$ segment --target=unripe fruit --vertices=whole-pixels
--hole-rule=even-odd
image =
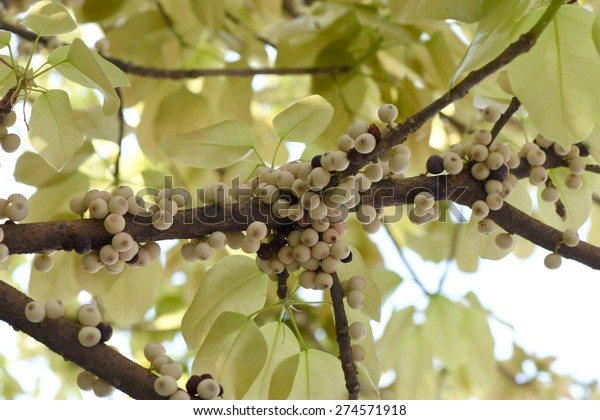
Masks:
[[[356,362],[360,362],[364,360],[366,353],[365,349],[362,346],[358,345],[352,345],[352,352],[353,360]]]
[[[158,372],[164,364],[171,363],[172,359],[168,356],[163,354],[156,357],[152,360],[152,367]]]
[[[106,265],[112,265],[116,263],[119,258],[119,252],[115,250],[112,246],[113,245],[105,245],[100,249],[99,253],[99,257],[102,262]]]
[[[100,330],[93,326],[85,326],[80,329],[78,335],[78,339],[81,345],[85,347],[92,347],[96,345],[100,342],[101,336]]]
[[[315,279],[317,274],[313,271],[304,270],[299,276],[298,279],[301,286],[307,289],[312,289],[316,287],[316,283]]]
[[[107,232],[113,235],[123,231],[125,227],[126,223],[125,219],[121,214],[115,213],[110,213],[104,220],[104,227]]]
[[[560,144],[556,143],[555,143],[553,147],[553,148],[555,152],[556,153],[561,156],[565,156],[569,153],[570,149],[568,150],[562,147]]]
[[[312,257],[318,260],[322,260],[329,256],[330,252],[330,248],[329,244],[328,244],[323,241],[318,241],[311,249],[311,251]]]
[[[317,259],[311,256],[311,258],[310,259],[306,261],[301,263],[301,267],[305,269],[305,270],[314,271],[318,269],[320,265],[320,261]]]
[[[212,232],[208,239],[208,242],[211,247],[215,249],[220,249],[224,248],[227,243],[227,237],[224,232],[218,231]]]
[[[506,233],[499,233],[495,238],[495,242],[497,246],[501,249],[506,250],[512,248],[512,247],[514,243],[514,238],[510,235]]]
[[[585,171],[586,165],[585,159],[579,156],[572,159],[569,164],[569,168],[572,173],[578,175],[582,174]]]
[[[132,196],[127,199],[128,201],[128,213],[134,215],[145,214],[147,211],[145,206],[145,202],[143,198],[139,196]]]
[[[112,191],[112,195],[115,196],[120,196],[126,198],[124,199],[128,199],[134,195],[133,189],[130,187],[126,185],[121,185]]]
[[[355,214],[358,221],[362,224],[368,224],[374,221],[377,217],[377,211],[373,206],[369,205],[363,205],[358,208]]]
[[[201,399],[206,400],[211,400],[219,396],[221,388],[217,381],[210,378],[208,378],[203,380],[198,384],[197,389],[197,394]]]
[[[350,290],[347,295],[347,302],[350,307],[354,309],[361,309],[364,304],[365,300],[365,296],[363,292],[359,290]]]
[[[486,202],[482,200],[478,200],[473,203],[472,208],[472,213],[474,217],[482,219],[488,216],[490,208]]]
[[[321,265],[322,270],[327,273],[332,274],[338,271],[339,268],[341,263],[340,260],[332,256],[328,256],[322,260]]]
[[[82,261],[82,265],[85,271],[89,273],[95,273],[99,271],[99,270],[103,268],[104,264],[101,260],[97,252],[91,252],[83,256]]]
[[[43,304],[35,301],[31,301],[26,305],[25,310],[25,316],[27,320],[33,323],[38,323],[42,321],[46,316],[46,310]]]
[[[253,193],[252,189],[249,185],[245,184],[241,184],[233,189],[232,194],[233,199],[234,199],[239,202],[245,202],[249,201],[252,197]]]
[[[84,326],[90,326],[94,327],[98,325],[101,321],[101,315],[97,307],[87,304],[80,307],[78,311],[78,319],[80,323]]]
[[[348,290],[351,291],[353,290],[358,291],[362,291],[366,288],[366,283],[363,277],[356,275],[351,277],[348,281]]]
[[[491,152],[488,156],[485,161],[486,166],[492,171],[498,169],[502,166],[504,162],[504,158],[501,153],[497,152]]]
[[[124,215],[128,212],[129,208],[129,204],[128,203],[127,198],[117,195],[111,198],[108,204],[109,212],[117,214]]]
[[[81,215],[83,215],[87,210],[87,208],[84,203],[84,197],[80,195],[79,195],[72,197],[69,202],[69,206],[71,211],[76,214]]]
[[[565,180],[566,187],[573,190],[579,190],[583,185],[583,179],[580,175],[572,174],[568,174]]]
[[[114,388],[113,386],[98,378],[94,381],[93,386],[93,391],[96,396],[100,398],[102,398],[110,396],[114,392]]]
[[[46,316],[49,319],[56,319],[60,318],[64,316],[64,307],[61,301],[57,299],[51,299],[46,302],[45,306]]]
[[[362,121],[356,121],[348,127],[348,134],[354,139],[355,139],[360,135],[364,133],[367,133],[368,129],[368,124]]]
[[[354,147],[354,139],[347,134],[343,134],[345,135],[340,136],[337,141],[337,146],[340,151],[347,152]]]
[[[538,186],[542,185],[547,181],[548,177],[548,173],[546,169],[542,166],[535,166],[531,168],[531,169],[529,177],[529,180],[532,185]]]
[[[247,236],[242,239],[241,244],[241,248],[244,252],[249,253],[254,253],[258,251],[261,243],[250,238],[250,237]]]
[[[308,261],[311,257],[312,256],[310,247],[307,246],[301,243],[293,247],[293,255],[296,260],[302,263]]]
[[[312,229],[313,229],[319,233],[323,233],[327,230],[329,229],[330,224],[328,220],[326,219],[321,220],[317,219],[315,219],[311,221],[311,225]]]
[[[140,246],[136,243],[138,242],[133,241],[130,249],[126,251],[120,252],[119,253],[119,258],[124,261],[128,262],[138,255],[139,247]]]
[[[444,160],[441,156],[435,155],[431,155],[428,159],[426,163],[426,168],[427,172],[428,172],[435,175],[442,173],[444,170]]]
[[[150,263],[152,260],[151,256],[149,251],[143,248],[139,248],[138,252],[137,253],[137,258],[134,263],[131,264],[138,267],[143,267]]]
[[[549,269],[556,269],[560,267],[562,262],[562,259],[560,255],[556,253],[550,253],[552,254],[547,255],[544,260],[544,265]]]
[[[266,236],[268,231],[267,227],[263,222],[254,221],[248,226],[247,231],[247,237],[254,241],[259,241],[263,240]]]
[[[96,199],[102,198],[102,194],[100,190],[95,189],[87,192],[84,196],[84,204],[86,208],[89,208],[92,202]]]
[[[391,173],[396,174],[400,174],[404,172],[408,169],[409,165],[409,158],[404,155],[398,154],[391,157],[388,163],[388,166]]]
[[[175,393],[178,388],[176,379],[170,376],[162,376],[157,378],[154,384],[154,389],[157,394],[161,396],[168,397]]]
[[[376,139],[372,134],[368,133],[364,133],[356,137],[354,143],[354,147],[359,153],[363,154],[367,154],[373,151],[376,145]]]
[[[492,135],[490,131],[488,130],[478,130],[474,135],[475,142],[482,145],[486,146],[490,144],[492,140]]]
[[[321,167],[317,167],[312,170],[308,176],[306,182],[308,187],[312,190],[317,191],[322,189],[327,186],[330,181],[331,176],[329,172]]]
[[[481,162],[476,162],[471,168],[471,175],[477,180],[483,181],[483,180],[487,179],[490,174],[490,169],[487,167],[485,163]]]
[[[366,335],[367,331],[366,325],[360,322],[355,322],[350,325],[348,329],[348,333],[352,341],[360,341],[364,339]]]
[[[539,147],[543,148],[547,148],[551,147],[554,143],[554,141],[545,138],[542,134],[538,133],[535,138],[534,141]]]
[[[246,236],[242,233],[244,232],[237,231],[233,231],[235,232],[228,232],[226,233],[228,246],[232,249],[236,250],[241,248],[242,242],[242,241],[245,237]]]
[[[165,376],[169,376],[177,380],[181,378],[183,371],[182,366],[180,363],[176,362],[170,362],[162,365],[160,369],[160,374]]]
[[[490,234],[494,232],[496,226],[495,222],[490,219],[484,218],[484,219],[480,220],[477,225],[478,229],[479,232],[485,234]]]
[[[487,195],[486,199],[486,203],[488,204],[490,210],[498,210],[502,207],[504,203],[503,199],[499,193],[492,193]]]
[[[338,241],[339,235],[339,234],[336,230],[332,228],[328,228],[327,230],[322,233],[322,237],[323,241],[329,244],[333,244]]]
[[[113,236],[111,243],[114,250],[118,252],[125,252],[132,248],[134,242],[132,238],[129,233],[123,232],[119,232]]]
[[[572,228],[567,228],[563,233],[563,241],[562,241],[566,246],[570,247],[574,247],[578,245],[580,241],[579,238],[578,234],[576,230]]]
[[[91,218],[98,219],[102,219],[106,217],[108,213],[108,203],[101,198],[96,198],[90,203],[89,208],[89,213]]]
[[[1,139],[1,146],[4,151],[8,153],[12,153],[16,151],[19,147],[21,143],[21,139],[20,138],[17,134],[13,133],[10,133],[6,135]]]
[[[461,172],[463,168],[463,164],[462,160],[459,155],[453,152],[449,152],[444,159],[444,169],[450,174],[457,174]]]
[[[17,201],[10,202],[10,199],[4,210],[4,213],[7,218],[14,221],[21,221],[27,216],[29,212],[27,202]]]
[[[577,158],[575,157],[579,157],[581,152],[579,147],[578,146],[573,144],[570,149],[567,155],[566,154],[566,159],[571,160]]]
[[[93,386],[97,378],[95,375],[87,371],[83,371],[78,374],[76,381],[79,388],[84,391],[89,391],[93,389]]]
[[[7,260],[9,256],[9,250],[7,246],[5,244],[1,243],[0,244],[0,262],[3,262]]]
[[[345,152],[341,151],[334,151],[333,153],[332,151],[331,161],[332,167],[333,165],[333,170],[340,172],[343,171],[348,168],[350,162]]]
[[[540,166],[544,164],[546,160],[546,154],[543,150],[539,149],[534,149],[536,150],[532,150],[527,153],[526,158],[529,164],[533,166]]]
[[[52,269],[53,265],[53,261],[51,257],[46,254],[38,254],[34,257],[33,262],[33,268],[37,271],[43,273],[48,272]]]
[[[330,273],[320,272],[316,274],[315,279],[315,289],[320,290],[328,290],[332,287],[333,283],[333,278]]]
[[[481,144],[475,144],[477,145],[473,145],[470,151],[471,156],[475,161],[482,162],[486,160],[489,154],[489,151],[487,147]]]
[[[198,260],[205,261],[209,260],[212,256],[213,252],[211,246],[207,243],[209,242],[201,241],[195,245],[194,250],[194,254]]]
[[[484,108],[484,109],[482,113],[484,120],[490,123],[494,123],[500,119],[501,115],[501,110],[495,105],[489,105]]]
[[[558,201],[560,197],[560,193],[559,192],[556,188],[552,187],[547,187],[542,191],[541,196],[542,200],[549,203],[554,203]]]
[[[319,239],[319,235],[317,231],[311,228],[307,228],[302,231],[300,237],[301,243],[308,247],[312,247],[318,243]]]
[[[295,261],[294,252],[293,254],[294,249],[287,245],[285,246],[284,246],[279,250],[277,254],[277,258],[284,264],[290,264],[294,262]]]
[[[15,111],[11,110],[11,111],[5,114],[3,114],[1,124],[5,127],[9,127],[13,126],[16,122],[17,118]]]
[[[382,122],[387,123],[395,121],[398,116],[398,110],[396,106],[392,104],[382,104],[378,109],[377,113],[378,117]]]
[[[154,342],[148,342],[144,347],[143,351],[144,355],[148,361],[152,363],[158,356],[165,355],[166,353],[165,347],[162,344]]]
[[[173,222],[173,215],[169,212],[164,210],[160,210],[154,213],[152,217],[152,224],[156,230],[167,230],[172,226]]]
[[[171,400],[189,400],[191,399],[190,394],[182,390],[178,389],[178,390],[168,398]]]
[[[383,177],[383,167],[381,163],[371,163],[367,165],[366,166],[364,172],[365,176],[372,182],[376,182],[380,181]]]

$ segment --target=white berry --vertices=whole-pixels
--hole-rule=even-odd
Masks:
[[[91,326],[85,326],[81,328],[78,334],[78,339],[81,345],[88,347],[92,347],[96,345],[100,342],[101,338],[101,333],[99,329],[95,327]]]
[[[178,388],[176,379],[170,376],[160,376],[154,383],[154,389],[157,394],[161,396],[168,397],[175,393]]]
[[[546,256],[544,260],[544,265],[549,269],[556,269],[560,267],[562,262],[562,259],[560,255],[556,253],[551,253]]]
[[[365,154],[369,153],[373,151],[376,145],[376,139],[372,134],[368,133],[363,133],[358,136],[355,140],[355,149],[360,153]]]
[[[52,269],[53,265],[53,260],[49,255],[45,254],[37,254],[33,260],[33,268],[37,271],[43,273],[48,272]]]
[[[216,380],[210,378],[206,378],[199,383],[197,389],[197,393],[200,398],[204,400],[210,400],[215,398],[219,395],[220,391],[220,386]]]
[[[347,298],[347,302],[350,307],[354,309],[361,309],[364,304],[365,300],[365,296],[363,292],[359,290],[352,290],[348,292]]]
[[[152,363],[158,356],[165,355],[166,353],[165,347],[162,344],[154,342],[148,342],[144,347],[143,351],[144,355],[148,361]]]
[[[367,331],[366,325],[360,322],[354,322],[349,326],[348,333],[350,337],[353,341],[360,341],[364,339],[366,335]]]
[[[93,374],[87,371],[83,371],[78,374],[76,381],[79,388],[84,391],[91,391],[93,388],[94,383],[97,379],[97,377]]]
[[[563,233],[563,242],[566,246],[570,247],[574,247],[578,245],[580,241],[579,238],[578,234],[576,230],[572,228],[567,228]]]
[[[35,301],[31,301],[26,305],[25,310],[25,316],[30,322],[34,323],[38,323],[42,321],[46,316],[46,310],[43,304]]]
[[[64,306],[60,300],[56,299],[51,299],[46,302],[45,306],[46,316],[49,319],[56,319],[60,318],[64,316]]]
[[[94,327],[98,325],[102,320],[100,312],[97,307],[87,304],[80,307],[78,313],[78,319],[81,324],[85,326],[90,326]]]
[[[378,117],[382,122],[386,123],[395,121],[398,116],[398,110],[396,106],[392,104],[382,104],[378,109],[377,113]]]

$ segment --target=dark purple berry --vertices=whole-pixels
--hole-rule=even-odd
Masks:
[[[263,260],[270,260],[273,255],[273,251],[270,249],[269,244],[265,243],[261,243],[259,248],[257,252],[257,256]]]
[[[428,172],[435,175],[442,173],[444,170],[444,160],[441,156],[437,155],[433,155],[428,158],[428,159],[426,163],[426,168],[427,172]]]
[[[106,342],[112,337],[113,331],[112,327],[109,324],[102,322],[95,327],[100,330],[101,336],[101,337],[100,341],[104,343],[105,342]]]
[[[359,152],[354,148],[352,148],[347,152],[347,156],[349,160],[352,165],[360,165],[364,160],[364,155]]]
[[[188,380],[186,384],[186,389],[188,393],[192,396],[196,395],[197,393],[197,388],[202,379],[200,376],[196,375],[192,375]]]
[[[351,262],[353,257],[352,252],[350,252],[347,257],[341,260],[339,260],[343,263],[347,263]]]
[[[312,168],[322,167],[321,166],[321,155],[317,155],[312,158],[311,163]]]
[[[507,177],[509,170],[508,166],[504,163],[501,167],[495,170],[491,170],[488,179],[494,179],[500,181],[504,181]]]
[[[269,248],[273,254],[278,252],[286,243],[286,242],[285,238],[281,236],[276,236],[268,245]]]
[[[220,386],[220,390],[218,396],[218,397],[222,397],[224,393],[224,390],[222,385],[218,385]]]
[[[381,133],[379,127],[375,124],[371,124],[368,128],[368,133],[372,134],[375,138],[377,144],[381,139]]]
[[[215,379],[211,376],[213,375],[207,374],[203,374],[199,376],[200,379],[199,383],[200,382],[205,379]]]

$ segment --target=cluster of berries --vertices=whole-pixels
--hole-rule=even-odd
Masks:
[[[8,153],[12,153],[16,151],[19,147],[21,143],[21,140],[19,135],[15,133],[9,133],[8,128],[12,127],[16,122],[17,116],[13,109],[7,113],[0,113],[0,145],[4,151]]]
[[[79,332],[78,337],[80,344],[86,347],[93,347],[101,342],[103,343],[109,340],[112,336],[113,331],[111,326],[109,324],[102,322],[102,318],[100,312],[96,306],[89,304],[87,304],[80,307],[77,314],[79,323],[83,326],[82,327]]]
[[[192,375],[188,380],[186,384],[186,392],[178,388],[177,381],[182,377],[183,371],[181,364],[172,360],[166,353],[164,346],[161,343],[151,342],[146,344],[143,351],[146,358],[151,364],[153,369],[158,372],[161,376],[157,378],[154,384],[154,388],[157,394],[164,397],[168,397],[172,400],[189,400],[193,398],[197,398],[205,400],[213,399],[223,395],[223,388],[209,375]]]

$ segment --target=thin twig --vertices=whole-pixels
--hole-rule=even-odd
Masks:
[[[182,47],[189,47],[189,45],[182,36],[176,28],[173,20],[166,11],[160,0],[155,0],[154,3],[156,4],[158,11],[166,25]]]
[[[123,107],[123,100],[121,90],[118,86],[115,91],[120,101],[119,105],[118,114],[118,138],[117,140],[118,144],[118,148],[117,155],[115,159],[115,165],[113,174],[114,178],[113,180],[115,187],[119,186],[121,182],[120,179],[120,163],[122,152],[122,145],[124,134],[125,125]]]
[[[427,291],[427,290],[423,283],[419,278],[412,266],[404,254],[402,248],[393,235],[388,225],[383,225],[388,234],[395,246],[396,251],[409,273],[412,279],[425,295],[431,296],[431,293]]]
[[[591,164],[587,164],[584,170],[595,173],[600,174],[600,165]]]
[[[509,105],[506,110],[496,122],[493,127],[491,131],[492,137],[492,142],[494,141],[502,129],[508,122],[516,111],[521,107],[521,103],[515,95],[512,99]]]
[[[336,339],[338,343],[343,372],[345,377],[346,387],[350,400],[358,400],[360,392],[360,384],[358,380],[356,366],[353,359],[352,352],[351,341],[348,332],[348,322],[344,306],[344,292],[336,272],[332,273],[333,284],[330,290],[334,312]]]

